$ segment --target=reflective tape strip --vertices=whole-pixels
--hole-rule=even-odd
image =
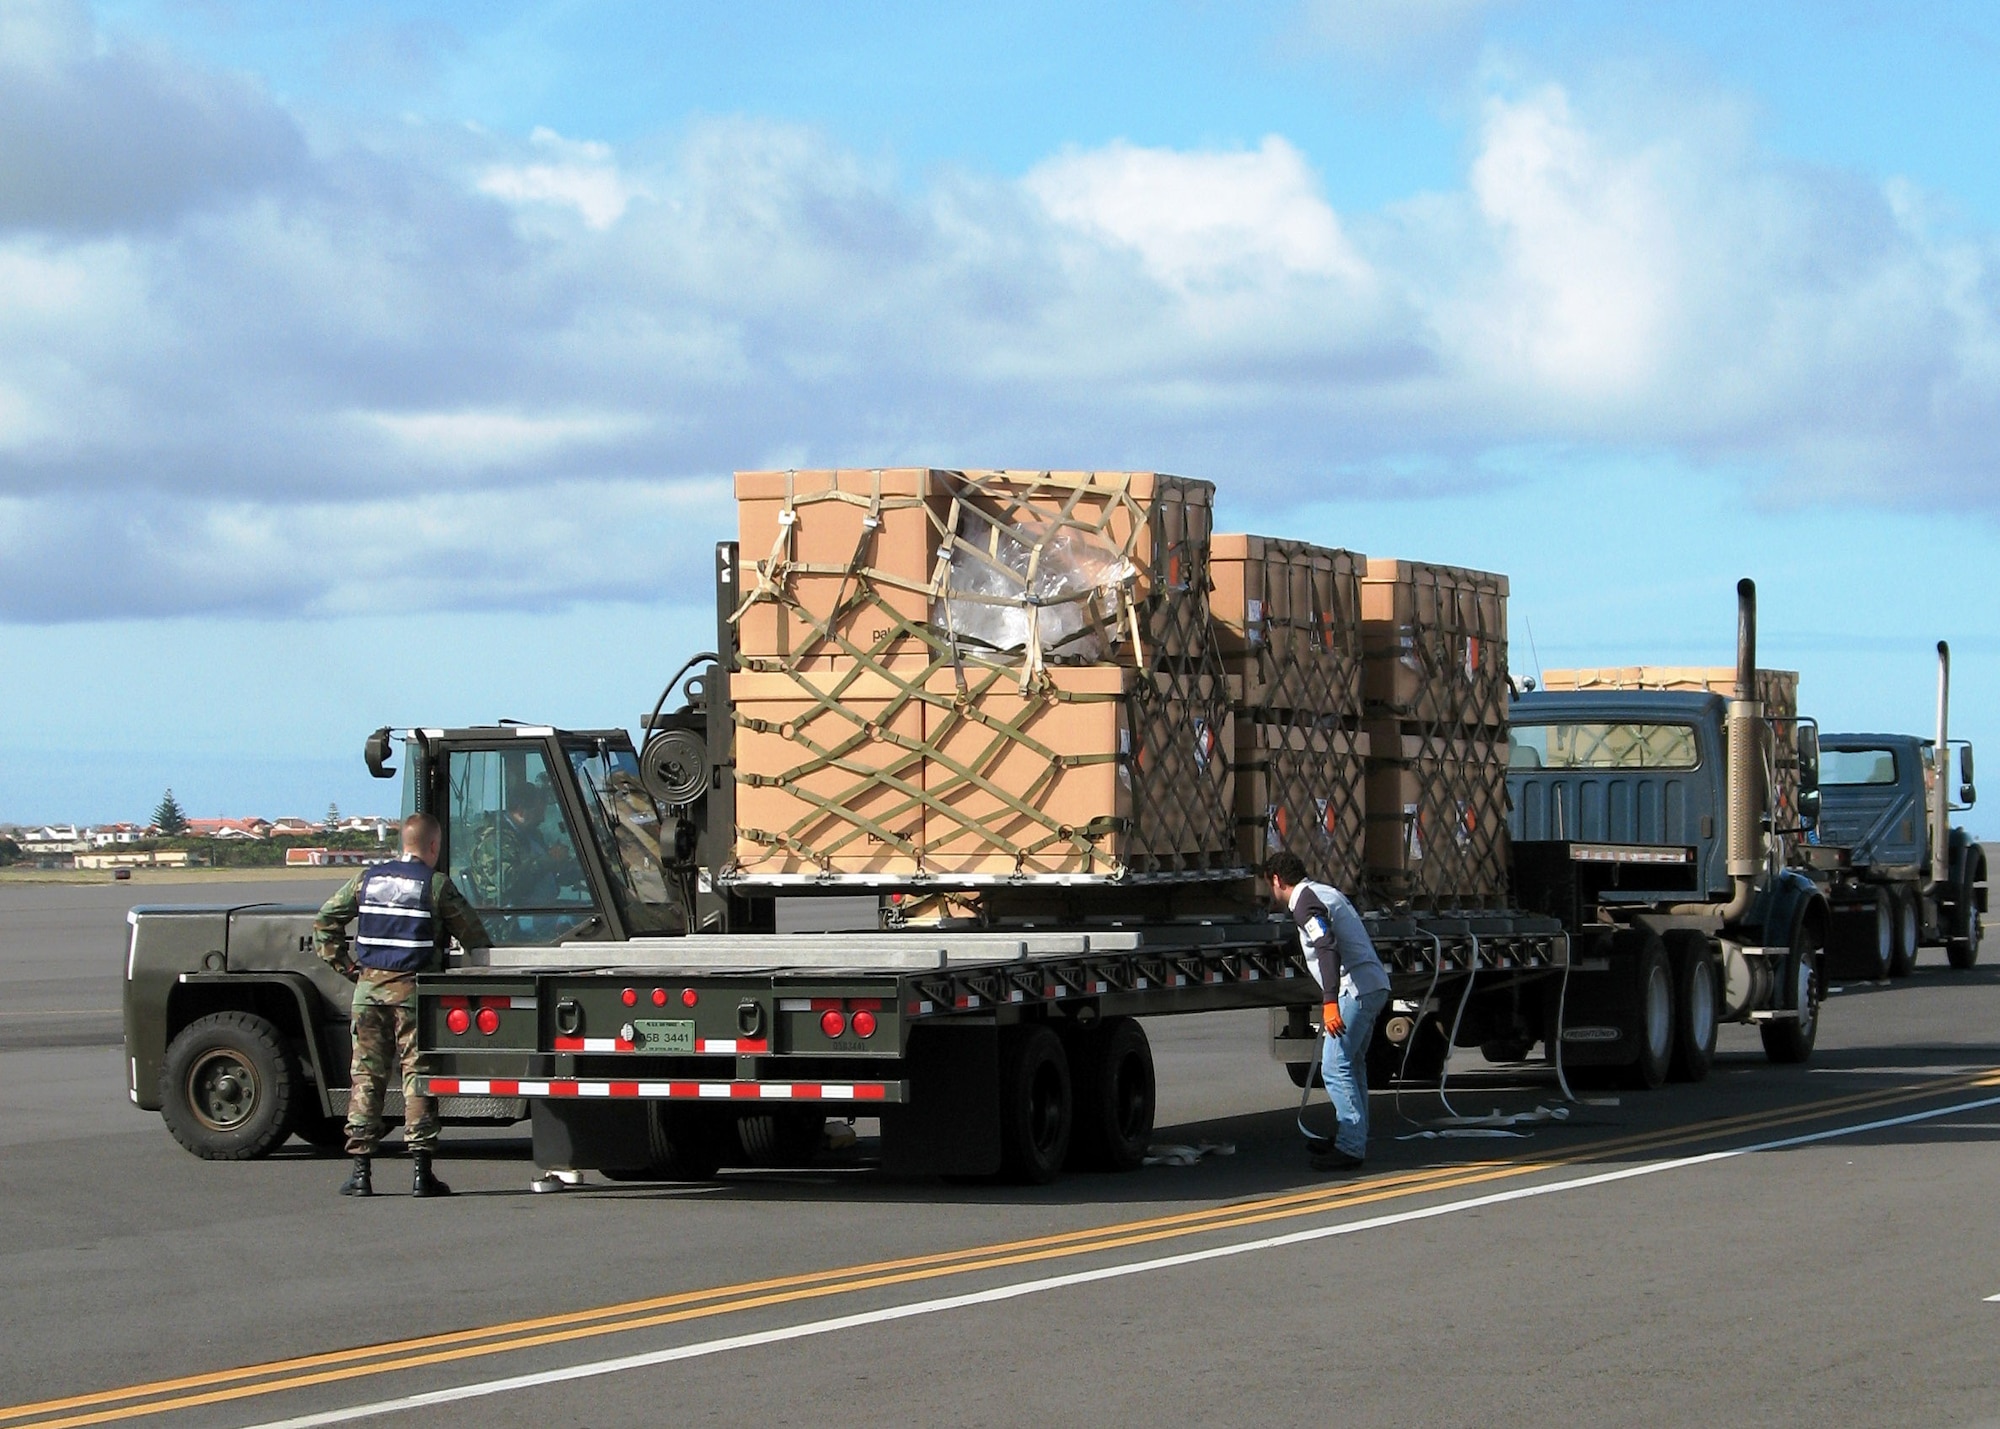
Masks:
[[[553,1050],[560,1053],[636,1053],[646,1049],[622,1037],[595,1038],[558,1036],[553,1039]],[[696,1039],[695,1052],[703,1054],[760,1054],[769,1052],[768,1039]]]
[[[435,940],[431,938],[411,940],[357,935],[354,940],[355,946],[378,946],[402,948],[435,948]]]
[[[742,1055],[767,1053],[769,1049],[768,1039],[758,1038],[737,1038],[733,1039],[696,1039],[696,1049],[697,1053]]]
[[[425,1077],[425,1094],[429,1096],[559,1097],[622,1098],[672,1100],[758,1100],[901,1101],[901,1089],[885,1083],[733,1082],[578,1080],[563,1079],[543,1081]]]
[[[554,1050],[558,1052],[579,1053],[600,1053],[633,1052],[637,1050],[636,1044],[622,1038],[592,1038],[557,1036],[554,1040]]]
[[[425,921],[429,921],[433,915],[430,910],[420,907],[364,902],[359,905],[359,912]]]

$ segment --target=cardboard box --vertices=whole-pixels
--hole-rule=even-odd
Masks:
[[[742,876],[883,873],[915,867],[923,836],[923,705],[902,683],[851,669],[797,674],[737,674],[731,680],[737,780],[734,857]]]
[[[740,655],[786,659],[843,654],[843,641],[870,652],[923,654],[927,648],[917,631],[929,625],[931,584],[945,501],[939,473],[928,469],[842,470],[739,472],[736,477],[743,604],[736,628]]]
[[[1386,717],[1434,726],[1490,731],[1505,728],[1510,691],[1507,676],[1506,576],[1447,566],[1371,557],[1361,587],[1363,634],[1363,701],[1370,718]]]
[[[1506,746],[1504,741],[1419,735],[1388,725],[1370,727],[1370,757],[1365,800],[1367,880],[1376,900],[1434,909],[1499,906],[1507,897],[1510,841],[1507,829]]]
[[[1353,552],[1252,535],[1220,534],[1210,547],[1210,605],[1217,645],[1227,671],[1241,679],[1244,712],[1300,711],[1344,719],[1359,717],[1361,686],[1360,580],[1367,558]]]
[[[1338,728],[1312,728],[1242,720],[1237,725],[1237,753],[1233,773],[1239,859],[1253,870],[1272,854],[1286,849],[1301,857],[1313,877],[1333,884],[1360,900],[1365,891],[1364,804],[1369,736],[1364,732]]]

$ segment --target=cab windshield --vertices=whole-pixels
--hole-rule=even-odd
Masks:
[[[588,830],[612,879],[612,890],[627,928],[634,934],[678,933],[685,928],[679,900],[665,878],[660,859],[660,820],[657,806],[641,781],[636,755],[629,749],[601,744],[569,748],[567,752],[585,808]]]
[[[1867,785],[1893,785],[1897,779],[1894,751],[1884,748],[1860,749],[1832,749],[1822,746],[1820,753],[1820,784],[1825,785],[1856,786]]]
[[[1509,767],[1515,769],[1621,769],[1691,770],[1699,765],[1699,747],[1693,725],[1629,722],[1565,722],[1542,725],[1512,725],[1509,732]]]

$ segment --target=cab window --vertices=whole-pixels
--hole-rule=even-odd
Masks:
[[[1693,725],[1640,722],[1564,722],[1541,725],[1513,725],[1509,732],[1509,767],[1515,769],[1625,769],[1692,770],[1699,764],[1699,747]]]
[[[548,943],[578,934],[591,922],[594,911],[590,889],[577,855],[577,843],[556,797],[545,756],[537,748],[494,750],[455,750],[450,754],[447,821],[448,873],[474,906],[495,944]]]
[[[1895,753],[1887,748],[1835,750],[1822,746],[1820,756],[1820,784],[1825,785],[1893,785],[1897,780]]]

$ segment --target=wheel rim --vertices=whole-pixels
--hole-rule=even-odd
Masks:
[[[218,1132],[229,1132],[237,1129],[250,1119],[258,1102],[259,1085],[255,1069],[245,1058],[232,1050],[217,1048],[204,1053],[190,1067],[186,1080],[187,1102],[197,1120],[207,1129]]]
[[[1716,1004],[1714,967],[1704,958],[1697,965],[1690,980],[1689,999],[1689,1024],[1694,1033],[1697,1046],[1705,1051],[1714,1041],[1716,1033]]]
[[[1801,956],[1798,962],[1795,992],[1798,1021],[1801,1032],[1807,1034],[1811,1032],[1816,1014],[1816,1009],[1813,997],[1813,970],[1809,958]]]
[[[1915,962],[1919,948],[1920,936],[1920,927],[1914,900],[1904,899],[1902,903],[1901,917],[1902,933],[1902,946],[1906,960],[1913,966]]]
[[[1671,993],[1666,968],[1656,963],[1649,973],[1646,994],[1645,1018],[1649,1049],[1656,1059],[1665,1057],[1671,1051],[1672,1023]]]
[[[1062,1079],[1058,1068],[1052,1063],[1045,1063],[1036,1069],[1031,1084],[1029,1103],[1029,1130],[1031,1142],[1039,1153],[1051,1153],[1060,1139],[1063,1124]]]
[[[1878,950],[1875,962],[1878,973],[1884,972],[1892,965],[1894,954],[1894,921],[1891,909],[1886,902],[1878,901],[1876,907],[1877,940]]]

